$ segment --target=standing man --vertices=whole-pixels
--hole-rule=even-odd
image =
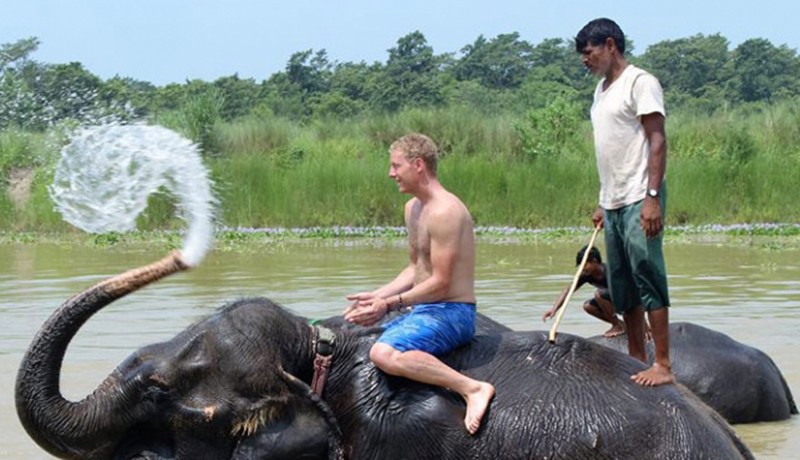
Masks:
[[[367,326],[375,323],[391,310],[412,306],[411,312],[388,323],[370,352],[370,358],[377,367],[388,374],[450,389],[460,394],[466,403],[465,427],[470,434],[477,432],[482,418],[496,390],[491,384],[472,379],[450,368],[436,357],[469,342],[474,335],[476,310],[474,288],[475,245],[473,220],[465,204],[441,185],[437,177],[438,149],[431,139],[421,134],[408,134],[391,144],[389,177],[398,184],[399,191],[414,196],[405,204],[404,215],[408,233],[410,263],[395,279],[374,291],[354,294],[346,297],[354,303],[343,311],[345,319],[357,324]]]
[[[662,250],[662,236],[666,187],[664,180],[666,164],[665,112],[662,87],[654,76],[628,63],[624,55],[625,37],[619,26],[611,19],[601,18],[590,22],[580,30],[575,39],[576,49],[588,71],[602,79],[597,85],[591,110],[597,164],[600,181],[599,205],[592,218],[595,225],[604,225],[608,273],[612,302],[625,320],[630,355],[646,362],[644,310],[647,314],[655,344],[655,360],[651,367],[630,377],[638,384],[652,386],[674,383],[669,354],[668,286]]]

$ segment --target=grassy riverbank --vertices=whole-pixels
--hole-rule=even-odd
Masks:
[[[383,244],[394,241],[399,247],[403,246],[406,234],[403,227],[312,227],[308,228],[276,228],[246,229],[219,228],[214,236],[213,251],[248,253],[268,253],[281,250],[285,244],[296,244],[302,242],[312,245],[366,244]],[[676,226],[667,228],[665,235],[665,245],[704,244],[729,248],[744,246],[766,251],[800,251],[800,224],[740,225]],[[0,245],[51,245],[96,248],[124,251],[156,248],[166,252],[182,248],[184,235],[181,231],[141,231],[95,235],[74,231],[53,233],[29,232],[0,232]],[[577,246],[585,243],[591,232],[589,227],[550,228],[542,229],[523,229],[508,227],[477,227],[476,232],[480,244],[552,244],[569,243]]]
[[[214,148],[203,153],[220,198],[219,223],[230,228],[367,226],[402,226],[402,204],[405,199],[387,176],[388,163],[386,149],[393,139],[411,130],[429,133],[446,152],[439,170],[442,182],[468,204],[479,226],[532,229],[586,226],[595,206],[598,187],[589,123],[580,116],[580,108],[562,104],[530,113],[525,119],[502,115],[487,117],[466,110],[412,110],[395,115],[345,121],[329,120],[300,125],[276,118],[246,118],[233,123],[215,125],[211,131]],[[669,143],[667,225],[672,226],[800,221],[800,187],[800,110],[793,103],[776,106],[750,107],[708,116],[677,113],[668,119],[667,131]],[[0,133],[0,168],[6,193],[0,193],[0,231],[50,233],[71,231],[55,211],[47,193],[60,145],[49,135],[8,130]],[[139,220],[139,230],[174,230],[182,227],[170,196],[156,196]]]

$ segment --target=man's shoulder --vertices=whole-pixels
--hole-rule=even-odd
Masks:
[[[653,74],[646,70],[636,66],[630,63],[626,69],[626,73],[629,78],[637,78],[641,76],[645,75],[653,77]]]
[[[652,85],[658,85],[660,88],[660,83],[657,77],[648,71],[637,67],[633,65],[629,65],[627,70],[630,70],[627,74],[627,78],[629,79],[630,85],[637,85],[641,84]]]
[[[431,201],[431,207],[438,212],[448,213],[459,212],[463,212],[467,210],[466,206],[460,198],[453,193],[443,188],[441,192],[436,195],[435,199]]]

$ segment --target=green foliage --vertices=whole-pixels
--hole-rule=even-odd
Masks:
[[[263,152],[268,152],[286,148],[294,137],[298,136],[300,132],[300,127],[286,119],[272,116],[270,111],[265,115],[255,115],[240,119],[236,123],[219,124],[216,133],[220,152],[225,152],[225,156],[233,156]]]
[[[0,72],[5,72],[28,61],[31,54],[37,50],[40,43],[39,39],[35,37],[30,37],[16,41],[13,43],[9,43],[0,45]]]
[[[131,78],[115,76],[104,83],[99,89],[98,96],[104,105],[108,107],[110,112],[119,119],[124,120],[139,118],[146,116],[155,98],[156,88],[152,83],[135,80]]]
[[[636,63],[651,71],[660,81],[665,91],[685,94],[694,99],[701,99],[711,95],[716,95],[730,77],[728,40],[718,34],[707,36],[699,34],[691,37],[674,40],[666,40],[650,46]],[[719,97],[711,98],[718,103],[723,102]]]
[[[213,85],[216,91],[213,92],[214,96],[221,102],[220,114],[221,120],[230,121],[247,115],[258,105],[261,89],[257,83],[252,79],[240,79],[237,74],[232,76],[222,77],[214,81]]]
[[[477,38],[474,43],[466,46],[461,51],[463,57],[457,61],[452,70],[455,76],[460,80],[478,80],[482,86],[491,89],[506,89],[519,87],[532,67],[531,56],[534,47],[525,40],[521,40],[518,32],[507,34],[501,34],[490,40],[486,40],[482,35]]]
[[[190,98],[184,106],[182,112],[184,125],[188,136],[198,144],[204,153],[208,154],[217,153],[218,144],[215,135],[215,128],[218,121],[220,121],[225,104],[225,100],[222,92],[216,89],[213,89]]]
[[[329,93],[325,93],[316,100],[313,112],[315,118],[321,119],[330,118],[352,118],[364,112],[365,104],[359,100],[354,100],[343,94],[338,92],[333,92]]]
[[[0,177],[3,184],[8,179],[11,169],[36,165],[36,156],[33,135],[14,129],[9,129],[0,132]]]
[[[124,237],[123,235],[117,232],[109,232],[102,234],[97,234],[94,239],[95,245],[99,247],[106,247],[113,246],[119,243]]]
[[[43,64],[30,59],[40,42],[33,37],[0,46],[0,127],[13,126],[41,130],[67,119],[89,122],[111,115],[123,120],[141,117],[160,119],[174,117],[174,113],[183,113],[186,120],[175,124],[211,152],[215,150],[212,120],[228,122],[268,109],[275,116],[305,123],[314,120],[379,116],[409,109],[455,107],[487,114],[522,114],[529,110],[546,107],[557,96],[588,102],[597,80],[584,69],[570,39],[548,38],[532,45],[517,32],[503,33],[489,39],[480,36],[456,53],[436,54],[419,30],[402,36],[388,52],[386,62],[330,62],[325,50],[302,50],[291,55],[284,69],[259,82],[234,75],[220,78],[211,83],[195,80],[158,87],[119,75],[104,82],[78,64]],[[719,34],[699,35],[652,44],[640,57],[629,53],[631,61],[651,71],[661,80],[670,110],[681,109],[707,114],[744,103],[778,101],[800,95],[800,58],[795,50],[758,38],[748,40],[729,52],[727,39]]]
[[[425,37],[421,32],[415,31],[399,39],[396,46],[389,50],[389,57],[385,67],[377,79],[371,102],[373,107],[390,112],[394,112],[406,107],[428,107],[441,105],[444,99],[437,65],[441,59],[434,56],[433,49],[428,45]]]
[[[580,156],[585,150],[585,144],[581,142],[584,123],[579,106],[563,97],[556,97],[551,104],[544,108],[531,110],[523,121],[517,122],[514,126],[516,131],[519,136],[523,151],[527,157],[533,159],[544,158],[559,158]]]
[[[193,95],[189,94],[185,95],[186,101],[180,104],[180,109],[175,110],[163,111],[152,117],[153,121],[164,126],[182,133],[197,144],[205,155],[213,155],[218,153],[221,143],[218,126],[222,118],[222,114],[225,104],[225,100],[221,91],[213,87],[206,90],[200,91]]]
[[[482,225],[555,226],[584,223],[596,200],[596,183],[588,109],[597,80],[584,69],[570,39],[551,38],[532,45],[515,32],[475,40],[457,53],[436,54],[422,33],[416,31],[400,38],[388,52],[386,62],[330,63],[325,50],[292,53],[284,69],[260,82],[232,75],[209,82],[194,80],[160,86],[119,76],[103,82],[78,63],[46,64],[30,59],[40,43],[35,37],[0,46],[0,185],[7,186],[10,170],[32,167],[35,174],[28,201],[18,209],[5,192],[0,194],[0,229],[64,230],[69,228],[53,210],[46,188],[55,159],[55,148],[41,132],[98,120],[110,114],[127,121],[140,116],[184,133],[202,147],[223,197],[224,223],[245,226],[400,225],[403,198],[386,176],[386,151],[390,142],[411,131],[427,133],[439,144],[444,155],[441,174],[446,185],[465,197]],[[660,42],[630,60],[661,78],[669,111],[667,126],[670,199],[668,218],[672,223],[798,220],[796,180],[800,157],[800,60],[796,51],[759,38],[748,40],[729,52],[727,39],[716,33]],[[144,229],[171,229],[179,226],[172,197],[156,196],[138,223]]]
[[[785,44],[777,48],[767,40],[759,38],[745,41],[734,50],[732,56],[734,76],[733,81],[737,91],[736,97],[744,102],[767,101],[800,95],[800,61],[795,50],[789,49]]]
[[[495,116],[507,113],[515,106],[517,97],[514,91],[489,89],[482,86],[479,82],[471,80],[465,81],[454,81],[445,85],[443,89],[447,107],[463,111],[471,111],[486,115]]]
[[[547,124],[553,145],[540,144],[543,153],[532,162],[525,156],[511,116],[487,117],[474,112],[453,109],[407,110],[392,116],[317,121],[304,125],[273,117],[262,120],[252,117],[220,125],[223,154],[206,159],[220,195],[221,224],[233,227],[402,226],[402,204],[406,199],[387,176],[387,147],[394,139],[410,131],[428,132],[446,150],[439,169],[442,182],[466,201],[479,225],[535,228],[586,225],[596,204],[598,184],[587,120],[579,120],[577,135],[561,136],[553,123],[570,105],[566,101],[546,107],[539,115]],[[797,221],[800,217],[796,204],[800,197],[793,182],[800,167],[796,105],[754,107],[713,117],[679,113],[668,118],[668,224]],[[19,210],[0,198],[0,230],[32,230],[63,231],[69,228],[54,211],[45,187],[53,179],[43,168],[37,173],[29,201]],[[146,212],[137,220],[140,230],[180,229],[184,225],[175,215],[174,199],[168,195],[152,196]]]

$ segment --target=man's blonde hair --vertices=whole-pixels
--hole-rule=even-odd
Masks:
[[[412,133],[401,137],[391,144],[389,151],[401,151],[406,159],[410,161],[419,158],[424,162],[431,174],[435,176],[437,173],[437,168],[439,152],[435,143],[428,137],[422,134],[416,133]]]

